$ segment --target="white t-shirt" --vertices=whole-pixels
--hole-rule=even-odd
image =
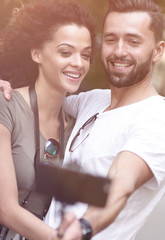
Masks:
[[[110,239],[117,240],[132,240],[141,227],[152,210],[165,192],[165,102],[163,97],[159,96],[153,96],[139,102],[105,112],[103,111],[109,106],[111,99],[111,95],[110,90],[92,90],[92,91],[69,97],[65,103],[67,112],[78,118],[69,140],[66,149],[64,164],[76,160],[80,165],[82,169],[89,173],[102,176],[106,176],[112,163],[117,155],[122,151],[129,151],[134,153],[141,157],[148,165],[155,176],[144,185],[134,192],[129,199],[126,206],[120,213],[114,222],[104,230],[92,238],[94,240]],[[81,132],[80,137],[75,142],[76,149],[72,153],[68,151],[71,141],[84,122],[90,117],[98,112],[97,119],[88,124]],[[53,228],[57,223],[57,213],[55,218],[55,210],[56,206],[54,199],[49,210],[46,220]],[[86,204],[78,204],[68,209],[74,212],[80,218],[86,209]],[[89,133],[88,138],[85,137]]]

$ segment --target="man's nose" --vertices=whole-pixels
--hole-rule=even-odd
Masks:
[[[115,46],[114,53],[116,56],[117,57],[122,57],[127,55],[127,49],[126,45],[123,40],[119,40],[116,44]]]

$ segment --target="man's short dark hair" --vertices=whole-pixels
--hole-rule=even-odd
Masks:
[[[138,11],[141,12],[146,12],[150,15],[151,19],[151,24],[150,28],[153,32],[155,37],[156,42],[160,41],[163,39],[164,21],[164,17],[162,12],[158,5],[152,0],[109,0],[109,8],[105,17],[111,12],[117,12],[126,13]]]

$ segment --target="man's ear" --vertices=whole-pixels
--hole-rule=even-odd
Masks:
[[[40,50],[36,48],[32,48],[34,49],[31,49],[31,56],[33,61],[37,63],[40,63]]]
[[[165,50],[165,42],[163,41],[159,41],[161,42],[157,43],[154,53],[153,58],[153,62],[155,63],[159,61],[163,55]]]

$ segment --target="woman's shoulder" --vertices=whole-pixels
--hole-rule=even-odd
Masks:
[[[29,94],[29,87],[25,87],[21,88],[15,89],[15,93],[19,98],[24,99],[24,100],[30,107]]]
[[[26,95],[27,97],[27,88],[21,88],[17,89],[12,89],[11,99],[9,100],[7,100],[5,99],[3,91],[0,91],[0,101],[6,103],[10,104],[14,101],[17,101],[18,97],[20,99],[24,98],[24,100]]]
[[[3,92],[0,91],[0,113],[1,115],[7,113],[5,114],[15,115],[18,110],[20,109],[20,111],[25,112],[27,111],[25,110],[30,110],[29,104],[27,102],[24,96],[22,95],[20,90],[18,89],[13,89],[12,92],[11,99],[9,101],[4,98],[4,96]]]

